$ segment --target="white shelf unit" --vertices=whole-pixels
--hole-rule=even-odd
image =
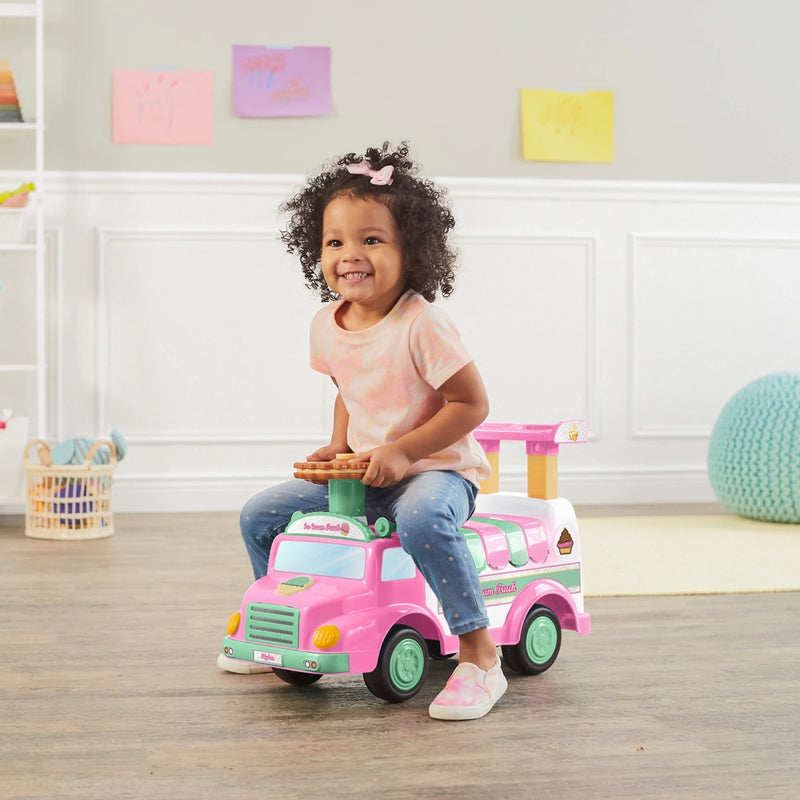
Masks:
[[[32,198],[35,221],[34,239],[32,243],[0,243],[0,268],[5,254],[28,254],[35,262],[35,359],[33,363],[0,364],[0,381],[4,375],[20,374],[35,382],[35,424],[29,430],[29,436],[47,439],[47,412],[46,315],[44,215],[43,200],[45,187],[44,172],[44,82],[43,78],[44,56],[44,24],[43,20],[44,0],[30,0],[26,2],[0,2],[0,46],[3,39],[3,29],[9,24],[30,26],[30,35],[34,50],[35,78],[35,119],[17,123],[0,123],[0,147],[4,137],[15,136],[35,137],[35,164],[20,164],[19,169],[30,175],[37,189]],[[0,505],[22,505],[25,497],[0,497]]]

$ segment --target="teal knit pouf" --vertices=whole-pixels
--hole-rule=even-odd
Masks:
[[[727,509],[743,516],[766,521],[800,523],[800,373],[784,372],[765,376],[747,385],[733,396],[723,409],[713,429],[709,446],[708,469],[711,485],[718,499]]]

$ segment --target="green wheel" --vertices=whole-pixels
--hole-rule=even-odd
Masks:
[[[378,698],[392,702],[402,702],[416,695],[424,684],[428,672],[429,654],[425,640],[414,629],[406,627],[397,627],[392,629],[383,644],[375,670],[363,675],[365,683],[370,692]]]
[[[548,669],[556,660],[561,645],[561,628],[557,616],[546,607],[537,605],[531,608],[522,626],[521,637],[518,645],[503,645],[502,650],[504,659],[509,667],[524,674],[539,674]]]

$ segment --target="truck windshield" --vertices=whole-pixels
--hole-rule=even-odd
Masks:
[[[291,540],[279,542],[273,568],[277,571],[343,578],[363,579],[365,570],[365,550],[359,546],[319,541],[296,541]]]

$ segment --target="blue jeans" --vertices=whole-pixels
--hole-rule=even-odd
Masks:
[[[402,547],[410,555],[439,600],[452,633],[458,635],[489,626],[477,571],[464,537],[457,531],[474,510],[477,488],[457,473],[450,471],[427,471],[407,477],[393,486],[385,488],[365,487],[366,514],[370,523],[381,516],[394,520]],[[291,480],[261,492],[246,502],[240,516],[240,528],[256,579],[266,575],[270,550],[275,537],[285,529],[293,513],[299,510],[306,513],[328,510],[328,487],[301,480]]]

